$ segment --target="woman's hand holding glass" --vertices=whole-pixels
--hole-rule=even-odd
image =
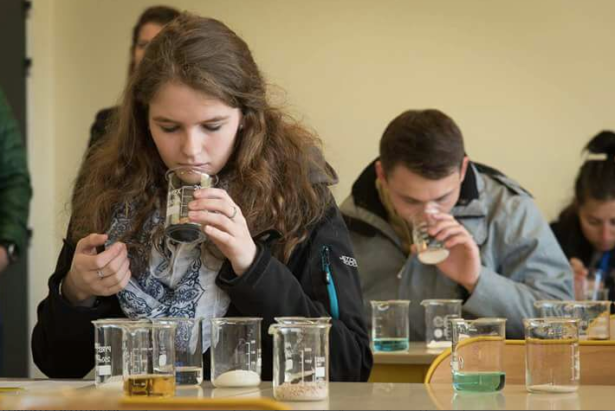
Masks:
[[[240,209],[234,202],[225,190],[216,188],[208,188],[195,191],[194,196],[195,200],[189,203],[189,220],[199,223],[206,234],[229,260],[236,275],[241,276],[252,264],[256,256],[257,249],[250,232],[245,219]]]
[[[108,237],[102,234],[92,234],[83,238],[77,243],[70,270],[64,280],[62,286],[62,292],[64,297],[73,304],[84,301],[94,296],[108,296],[113,295],[125,288],[131,276],[126,245],[120,242],[116,242],[101,253],[97,253],[97,247],[104,245]]]

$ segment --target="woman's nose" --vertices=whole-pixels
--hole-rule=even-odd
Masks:
[[[202,150],[202,137],[198,131],[194,130],[188,130],[185,135],[182,142],[182,152],[185,156],[190,157],[194,157],[198,155]]]

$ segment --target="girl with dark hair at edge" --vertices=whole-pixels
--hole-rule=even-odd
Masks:
[[[598,269],[602,273],[605,288],[609,289],[608,300],[615,300],[615,284],[613,276],[615,261],[614,251],[615,247],[615,134],[611,131],[602,131],[590,140],[584,150],[587,156],[576,177],[573,200],[560,214],[557,221],[550,224],[564,252],[569,259],[575,278],[575,290],[576,298],[584,299],[583,287],[590,269]]]

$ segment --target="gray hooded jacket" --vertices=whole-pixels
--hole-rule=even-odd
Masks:
[[[410,340],[425,340],[424,308],[419,303],[424,299],[463,299],[463,318],[494,317],[507,318],[507,338],[524,338],[522,319],[537,316],[532,303],[542,299],[573,299],[573,278],[569,264],[549,227],[529,194],[516,183],[496,170],[475,163],[471,163],[461,188],[460,198],[451,213],[470,233],[479,247],[482,266],[478,283],[471,295],[462,287],[444,275],[434,266],[424,265],[413,255],[407,258],[404,253],[401,241],[387,220],[387,213],[379,198],[375,185],[376,176],[373,162],[365,170],[353,186],[352,193],[342,204],[341,209],[349,229],[359,270],[367,314],[370,300],[408,299],[412,301],[410,308]]]

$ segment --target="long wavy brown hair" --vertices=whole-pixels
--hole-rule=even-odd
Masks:
[[[238,133],[233,154],[219,176],[227,181],[229,194],[242,210],[253,236],[270,229],[278,231],[283,237],[273,245],[273,255],[286,262],[296,245],[305,240],[311,227],[324,217],[325,211],[333,199],[324,180],[332,177],[320,153],[320,140],[311,132],[267,102],[265,83],[246,43],[224,24],[216,20],[184,13],[164,28],[148,47],[142,62],[131,77],[123,95],[119,114],[106,139],[89,151],[77,178],[72,199],[71,241],[75,242],[91,233],[102,233],[108,229],[115,209],[130,204],[138,205],[133,228],[122,240],[133,238],[156,209],[166,203],[167,182],[164,177],[166,168],[157,151],[148,127],[148,106],[156,92],[167,82],[179,82],[220,100],[231,107],[241,109],[243,116],[243,128]],[[315,182],[314,175],[318,175],[321,181]]]

